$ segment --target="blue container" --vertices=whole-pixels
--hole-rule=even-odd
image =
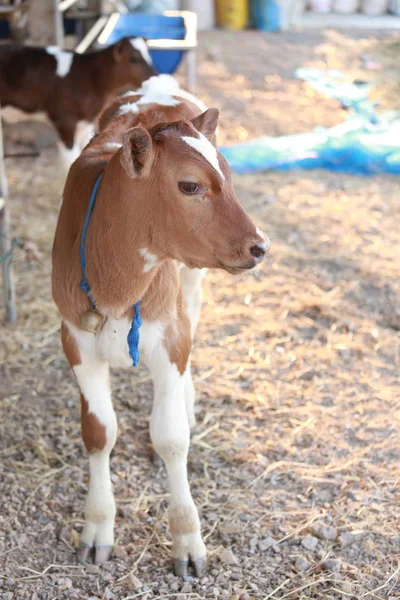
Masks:
[[[251,0],[250,5],[250,14],[252,23],[255,28],[261,30],[271,32],[279,31],[281,27],[281,13],[282,9],[280,3],[274,0]]]
[[[63,24],[64,22],[64,34],[67,35],[75,35],[77,31],[77,19],[65,18]]]
[[[0,20],[0,39],[10,39],[11,34],[9,24],[7,20]]]
[[[129,14],[120,16],[114,28],[107,40],[107,44],[112,44],[127,36],[141,36],[146,37],[151,40],[163,39],[180,40],[184,40],[186,32],[183,18],[162,15],[142,14]],[[173,74],[178,67],[183,57],[183,51],[167,50],[149,50],[154,66],[160,74]]]

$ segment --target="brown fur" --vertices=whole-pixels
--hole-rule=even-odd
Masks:
[[[154,70],[144,59],[138,50],[132,47],[130,40],[126,38],[105,49],[84,55],[75,53],[69,74],[62,78],[56,75],[56,59],[43,48],[9,45],[0,45],[0,104],[4,107],[10,105],[29,113],[44,111],[55,126],[61,139],[68,148],[72,148],[78,121],[93,122],[115,92],[127,86],[139,87],[145,80],[155,74]]]
[[[100,423],[96,415],[88,412],[88,403],[82,393],[80,394],[81,401],[81,428],[82,436],[86,449],[89,454],[103,450],[106,444],[107,439],[105,426]]]
[[[64,322],[61,325],[61,337],[63,349],[69,363],[71,367],[81,364],[81,358],[80,353],[75,340],[71,335],[67,327]]]

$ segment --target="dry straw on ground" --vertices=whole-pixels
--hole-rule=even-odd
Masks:
[[[400,398],[398,380],[400,352],[398,180],[387,177],[371,179],[316,172],[235,177],[237,192],[256,221],[272,238],[272,259],[255,276],[238,278],[211,272],[205,285],[205,302],[193,359],[198,398],[198,426],[193,437],[188,469],[194,497],[199,507],[210,556],[209,570],[203,579],[183,582],[171,575],[166,517],[167,491],[164,470],[151,464],[148,425],[152,385],[144,368],[114,372],[113,387],[120,432],[112,460],[113,481],[118,505],[115,558],[103,567],[76,565],[74,551],[82,525],[82,510],[87,482],[87,463],[80,439],[77,390],[60,348],[58,315],[49,294],[50,253],[61,189],[53,149],[36,160],[9,161],[13,227],[20,238],[36,244],[42,261],[27,263],[22,252],[15,253],[19,316],[17,327],[0,327],[1,379],[1,434],[0,595],[6,600],[47,598],[183,599],[368,599],[399,598],[399,434]],[[332,44],[332,34],[266,36],[235,33],[233,50],[231,34],[211,34],[204,37],[205,59],[200,66],[201,96],[223,108],[225,140],[241,127],[250,135],[298,130],[342,119],[334,104],[305,91],[304,85],[291,79],[292,67],[320,60],[323,44]],[[343,35],[335,38],[338,60],[364,41]],[[263,98],[265,80],[268,76],[275,94]],[[238,69],[243,77],[236,86]]]

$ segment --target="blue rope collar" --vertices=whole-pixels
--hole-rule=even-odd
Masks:
[[[91,193],[89,204],[82,231],[80,246],[80,259],[82,278],[80,285],[81,289],[86,293],[91,303],[93,310],[96,310],[96,304],[91,294],[86,275],[86,255],[85,250],[88,227],[94,206],[98,189],[103,175],[101,173],[96,180]],[[139,329],[142,324],[142,320],[140,314],[140,299],[137,303],[132,305],[134,310],[130,329],[128,333],[127,340],[129,351],[133,366],[137,366],[140,360],[139,345]]]

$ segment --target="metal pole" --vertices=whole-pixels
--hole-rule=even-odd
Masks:
[[[12,244],[9,238],[9,216],[5,201],[8,197],[8,184],[6,175],[4,155],[1,116],[1,106],[0,108],[0,258],[5,258],[1,263],[2,271],[5,307],[7,320],[11,323],[15,323],[17,318],[15,292],[12,259]],[[9,253],[6,259],[6,254]]]
[[[60,9],[59,0],[53,0],[54,12],[54,27],[56,44],[60,49],[64,49],[64,33],[63,18],[63,14]]]
[[[86,51],[98,37],[100,33],[104,28],[108,20],[108,17],[101,17],[93,26],[88,32],[85,36],[76,47],[74,51],[81,54],[85,53]]]
[[[196,85],[196,49],[191,50],[187,51],[186,63],[187,71],[187,86],[189,91],[194,94]]]

